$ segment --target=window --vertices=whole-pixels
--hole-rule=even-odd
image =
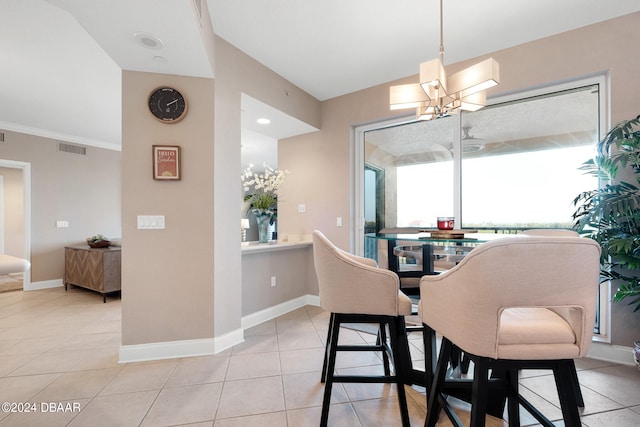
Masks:
[[[356,129],[356,195],[356,218],[364,218],[361,206],[375,206],[376,221],[367,213],[367,232],[377,231],[384,227],[410,227],[435,228],[438,216],[454,216],[458,227],[476,229],[481,232],[515,232],[528,228],[571,228],[572,201],[578,193],[598,186],[596,178],[582,173],[578,166],[593,156],[593,150],[600,136],[600,129],[606,129],[605,77],[597,77],[579,81],[497,99],[481,110],[424,122],[408,120],[371,125]],[[608,290],[603,288],[600,304],[603,309],[598,315],[601,331],[607,331]],[[356,250],[363,254],[364,229],[361,225],[355,233]],[[378,178],[362,178],[368,174]],[[368,187],[375,181],[375,189]]]
[[[573,208],[571,202],[578,193],[597,186],[597,179],[578,170],[582,163],[593,156],[593,150],[599,138],[599,84],[594,84],[498,104],[462,116],[461,159],[461,223],[464,228],[492,229],[509,228],[513,229],[532,228],[571,228]]]
[[[370,167],[384,172],[384,181],[385,193],[378,196],[383,198],[384,210],[384,226],[389,227],[435,227],[436,216],[453,216],[454,182],[452,145],[456,120],[450,117],[433,121],[414,122],[365,131],[365,169]],[[365,189],[365,205],[374,204],[368,198],[373,194]]]

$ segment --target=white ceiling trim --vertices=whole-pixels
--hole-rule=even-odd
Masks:
[[[116,145],[110,141],[92,139],[70,134],[52,131],[53,130],[44,129],[12,123],[4,122],[0,122],[0,129],[8,131],[26,134],[46,138],[73,143],[118,151],[122,150],[121,145]]]

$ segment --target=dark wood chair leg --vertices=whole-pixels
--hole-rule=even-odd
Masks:
[[[580,408],[585,406],[580,386],[576,368],[575,366],[575,362],[572,358],[571,363],[571,372],[572,380],[574,387],[574,391],[576,398],[577,404]]]
[[[389,325],[390,341],[394,366],[399,406],[401,417],[403,427],[410,427],[410,422],[406,398],[406,392],[404,386],[404,368],[405,368],[401,362],[401,358],[399,346],[399,334],[405,333],[400,329],[405,326],[403,321],[401,325],[398,318],[390,319]],[[384,329],[383,323],[380,327]],[[383,354],[387,354],[385,350]],[[386,376],[391,375],[385,373]],[[388,370],[388,364],[386,368]]]
[[[327,369],[329,350],[330,342],[332,334],[335,316],[335,314],[331,312],[330,316],[327,335],[325,346],[324,358],[321,376],[321,383],[325,383],[327,375]]]
[[[507,398],[508,396],[508,415],[509,427],[519,427],[520,425],[519,407],[520,407],[518,398],[519,394],[519,371],[516,369],[511,369],[506,372],[506,376],[508,391]]]
[[[474,427],[484,427],[486,418],[489,392],[489,377],[489,360],[483,357],[474,358],[474,376],[472,390],[472,407],[471,412],[470,425]]]
[[[384,375],[387,376],[391,375],[390,370],[389,359],[388,354],[385,348],[387,340],[386,329],[386,323],[379,323],[379,328],[377,336],[376,345],[379,345],[383,347],[382,354],[384,371]]]
[[[427,394],[430,392],[433,383],[435,366],[437,360],[437,350],[436,335],[435,331],[425,324],[423,322],[423,345],[425,353],[425,386]]]
[[[564,420],[566,426],[580,426],[581,424],[578,409],[577,399],[575,389],[575,382],[572,374],[574,365],[572,364],[573,360],[559,360],[554,366],[553,370]]]
[[[462,356],[461,365],[461,369],[460,369],[462,374],[467,374],[470,364],[471,360],[467,355],[463,353]]]
[[[326,427],[328,423],[328,419],[333,381],[333,374],[335,370],[335,365],[337,350],[338,337],[340,326],[340,318],[336,315],[332,314],[333,321],[330,330],[331,332],[330,337],[327,342],[328,360],[326,371],[325,385],[320,424],[321,427]]]
[[[435,369],[434,378],[430,388],[427,391],[427,416],[425,422],[425,427],[435,427],[438,420],[441,407],[439,399],[443,388],[448,366],[452,351],[453,345],[449,340],[443,337],[437,364]]]

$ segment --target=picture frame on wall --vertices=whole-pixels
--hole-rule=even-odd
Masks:
[[[153,145],[153,180],[181,180],[181,151],[180,146],[168,145]]]

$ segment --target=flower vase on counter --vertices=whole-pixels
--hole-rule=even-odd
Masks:
[[[268,243],[269,239],[269,227],[271,223],[273,216],[273,211],[266,209],[252,209],[252,213],[255,215],[258,227],[259,237],[259,243]]]
[[[265,163],[263,174],[256,173],[251,165],[242,172],[241,179],[245,193],[244,202],[248,204],[251,211],[256,218],[259,232],[259,243],[269,243],[270,227],[275,223],[277,208],[277,191],[289,171],[273,169]]]

